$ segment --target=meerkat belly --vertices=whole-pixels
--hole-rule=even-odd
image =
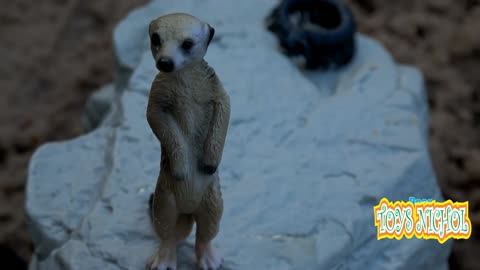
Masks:
[[[203,153],[203,146],[207,137],[209,124],[211,116],[211,110],[200,104],[194,103],[190,103],[187,108],[182,109],[183,114],[177,116],[184,121],[180,126],[187,142],[190,153],[191,171],[192,169],[191,179],[179,182],[175,182],[174,187],[174,192],[176,195],[177,206],[180,212],[185,213],[191,213],[198,208],[208,187],[215,177],[207,175],[199,171],[199,166]]]
[[[188,142],[191,156],[197,160],[203,155],[203,146],[208,134],[212,113],[209,104],[200,104],[196,102],[192,102],[185,105],[188,107],[181,110],[181,115],[176,115],[183,134]]]

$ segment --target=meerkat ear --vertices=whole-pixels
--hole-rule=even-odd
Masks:
[[[215,33],[215,29],[212,26],[208,25],[209,31],[209,38],[207,43],[207,47],[209,45],[213,38]]]
[[[153,20],[149,23],[148,28],[149,35],[151,35],[153,28],[153,26],[154,20]]]

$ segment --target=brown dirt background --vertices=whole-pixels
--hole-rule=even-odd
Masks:
[[[25,229],[24,210],[24,187],[26,180],[26,169],[31,155],[38,145],[46,142],[70,139],[83,133],[80,118],[87,98],[92,91],[112,80],[112,70],[113,62],[111,33],[116,23],[134,7],[142,4],[146,0],[116,0],[90,1],[70,0],[18,1],[0,0],[0,131],[0,245],[8,247],[27,260],[32,252],[31,242]],[[431,154],[440,185],[446,197],[460,201],[470,200],[470,217],[474,225],[471,240],[455,241],[453,254],[450,259],[452,269],[480,269],[480,136],[480,0],[408,0],[396,1],[374,0],[347,0],[353,10],[359,25],[359,31],[372,36],[384,44],[398,62],[416,65],[424,72],[428,89],[430,112],[430,142]]]

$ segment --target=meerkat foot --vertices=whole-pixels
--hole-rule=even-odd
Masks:
[[[158,248],[155,253],[150,259],[148,263],[147,262],[146,270],[176,270],[176,248],[175,244],[169,244],[167,245],[163,245]]]
[[[220,254],[214,250],[210,242],[207,243],[197,243],[195,247],[195,251],[197,259],[197,264],[200,269],[210,270],[211,269],[215,270],[220,268],[223,262],[223,260]]]

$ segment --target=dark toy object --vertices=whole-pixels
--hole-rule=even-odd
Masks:
[[[14,252],[13,250],[6,246],[2,245],[0,245],[0,253],[1,269],[23,270],[27,270],[27,263]]]
[[[346,5],[338,0],[283,0],[271,13],[267,18],[267,28],[276,35],[279,40],[280,46],[285,50],[287,55],[292,56],[302,55],[306,61],[306,67],[309,69],[322,68],[333,66],[339,67],[348,64],[354,56],[355,48],[355,38],[354,40],[356,26],[352,13]]]

